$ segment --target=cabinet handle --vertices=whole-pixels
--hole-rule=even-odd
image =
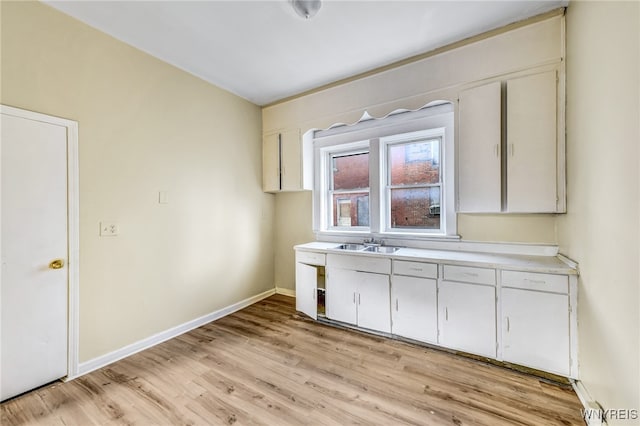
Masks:
[[[495,151],[496,157],[500,157],[500,145],[498,144],[496,144],[494,150],[495,148]]]
[[[477,277],[480,275],[477,273],[465,272],[464,275],[473,277]]]
[[[509,155],[513,157],[514,155],[514,145],[513,143],[509,145]]]
[[[507,327],[507,332],[511,331],[510,330],[510,321],[509,317],[506,317]]]
[[[358,305],[362,304],[361,303],[361,296],[362,295],[358,294]]]
[[[410,267],[412,268],[408,268],[412,271],[422,272],[423,270],[422,268],[414,267]]]
[[[353,296],[353,302],[355,305],[356,301],[356,294],[354,291]]]
[[[398,311],[398,299],[396,299],[396,311]]]
[[[541,280],[536,280],[528,279],[524,279],[525,282],[529,282],[533,284],[545,284],[546,282],[547,281]]]
[[[448,307],[445,307],[445,320],[448,321]]]

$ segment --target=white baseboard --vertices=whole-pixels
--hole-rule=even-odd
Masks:
[[[129,345],[117,350],[79,364],[78,375],[71,377],[67,377],[66,380],[71,380],[78,377],[144,350],[196,328],[215,320],[219,319],[253,304],[276,293],[276,289],[271,289],[264,292],[203,316],[156,334]]]
[[[276,287],[275,292],[277,294],[284,295],[290,297],[295,297],[295,290],[284,288]]]
[[[595,401],[591,397],[583,383],[578,380],[573,380],[571,383],[574,390],[583,406],[583,416],[587,426],[599,426],[606,425],[607,423],[602,412],[602,407]]]

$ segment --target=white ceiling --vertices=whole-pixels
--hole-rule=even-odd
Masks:
[[[459,40],[566,5],[569,0],[433,1],[354,1],[324,0],[321,9],[313,19],[305,20],[296,15],[288,0],[241,1],[58,1],[44,0],[47,4],[137,48],[259,105],[263,105],[446,45]]]

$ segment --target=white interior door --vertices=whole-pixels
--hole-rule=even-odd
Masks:
[[[67,127],[2,113],[1,126],[1,270],[0,399],[4,400],[67,375],[68,290],[67,173]]]

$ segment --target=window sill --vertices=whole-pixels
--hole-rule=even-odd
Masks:
[[[369,239],[373,238],[377,240],[383,240],[386,245],[393,245],[412,246],[412,243],[429,242],[440,242],[447,241],[456,242],[461,240],[460,235],[450,235],[438,234],[418,233],[414,232],[410,233],[396,232],[374,233],[358,231],[322,231],[315,233],[316,240],[330,242],[362,242],[363,239]]]

